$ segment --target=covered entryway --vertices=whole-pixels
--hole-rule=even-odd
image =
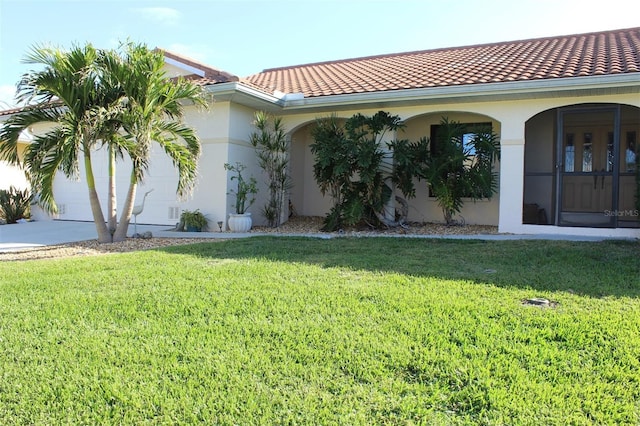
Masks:
[[[640,227],[640,215],[636,204],[637,182],[637,138],[640,133],[640,109],[630,106],[606,104],[590,104],[561,108],[540,113],[527,122],[525,149],[525,178],[523,223],[550,224],[561,226],[602,227],[616,228],[623,227]]]

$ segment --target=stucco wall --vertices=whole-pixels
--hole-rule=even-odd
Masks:
[[[13,186],[19,189],[24,189],[30,187],[22,168],[8,164],[8,163],[0,160],[0,188],[5,190],[12,186]],[[18,143],[18,150],[19,156],[23,156],[24,149],[27,143]]]
[[[293,185],[291,193],[291,201],[296,213],[303,216],[325,216],[329,211],[332,205],[330,194],[323,196],[315,180],[313,172],[314,157],[310,147],[314,141],[311,135],[311,130],[314,124],[310,123],[292,134],[291,141],[291,170]]]
[[[138,223],[173,225],[178,222],[180,213],[184,209],[200,209],[210,221],[220,220],[225,214],[224,204],[219,202],[225,195],[224,184],[216,185],[211,182],[224,182],[225,176],[223,166],[227,153],[228,141],[229,103],[218,103],[210,110],[198,110],[192,107],[187,108],[185,116],[186,123],[197,128],[202,145],[202,150],[194,193],[180,199],[176,194],[178,179],[178,174],[171,161],[157,144],[152,144],[150,166],[143,181],[138,187],[135,205],[141,204],[144,192],[154,189],[146,199],[144,210],[138,217]],[[71,180],[58,173],[54,185],[54,193],[60,211],[54,218],[64,220],[93,220],[88,200],[84,166],[81,160],[78,180]],[[107,202],[108,176],[106,149],[100,149],[92,154],[93,171],[99,196],[104,210]],[[117,184],[118,206],[122,207],[127,193],[131,167],[130,160],[124,159],[117,162]]]

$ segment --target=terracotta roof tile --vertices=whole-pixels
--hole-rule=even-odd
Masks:
[[[197,83],[204,85],[240,80],[237,76],[202,63],[181,55],[158,48],[156,50],[161,51],[166,58],[169,58],[201,70],[204,74],[203,81]],[[196,81],[199,76],[195,75],[185,76]]]
[[[618,30],[537,39],[438,49],[367,57],[268,69],[240,80],[266,92],[303,93],[305,97],[311,97],[405,89],[465,85],[474,84],[605,75],[640,72],[640,28]]]

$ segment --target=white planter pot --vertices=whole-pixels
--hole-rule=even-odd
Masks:
[[[228,225],[229,229],[233,232],[237,232],[239,233],[244,232],[248,232],[252,226],[252,222],[251,213],[247,213],[243,214],[229,214]]]

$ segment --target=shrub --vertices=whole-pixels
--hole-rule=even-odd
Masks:
[[[184,222],[185,229],[194,228],[199,231],[206,229],[208,223],[206,217],[197,209],[194,211],[184,210],[181,215],[181,222]]]
[[[32,199],[29,189],[20,190],[12,186],[7,190],[0,190],[0,218],[3,218],[8,224],[15,223],[20,219],[26,219],[30,217],[30,206]]]
[[[371,116],[356,114],[343,123],[334,116],[318,120],[312,131],[314,142],[311,146],[311,152],[315,155],[314,176],[323,195],[328,193],[332,199],[333,205],[324,222],[323,231],[334,231],[345,225],[350,226],[363,222],[371,226],[377,226],[381,223],[385,223],[384,209],[392,194],[392,189],[388,181],[393,179],[393,174],[385,163],[389,159],[381,144],[386,134],[400,129],[403,125],[399,117],[381,111]]]
[[[282,214],[288,192],[293,185],[289,173],[289,155],[290,143],[286,136],[281,117],[273,117],[264,112],[257,112],[254,124],[257,131],[251,134],[250,141],[257,153],[258,163],[268,178],[269,198],[262,211],[270,227],[278,227],[282,222]]]
[[[498,179],[497,175],[493,170],[494,163],[499,158],[500,148],[498,136],[488,127],[483,127],[472,129],[464,124],[443,118],[438,127],[438,133],[435,140],[427,141],[429,147],[427,159],[423,174],[418,177],[426,180],[432,193],[442,210],[445,221],[447,225],[455,224],[454,215],[460,212],[464,202],[463,198],[469,198],[475,200],[486,198],[491,198],[496,191]]]

